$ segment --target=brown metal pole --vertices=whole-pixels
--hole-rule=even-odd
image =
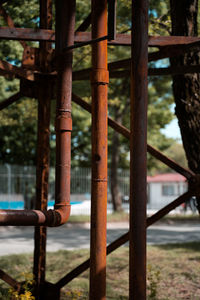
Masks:
[[[51,83],[43,76],[41,75],[37,77],[38,91],[38,129],[37,152],[36,182],[36,201],[35,208],[38,210],[47,210],[48,192],[49,166],[49,156],[50,152],[49,148],[50,128],[50,118],[51,96]],[[35,226],[34,245],[34,263],[33,270],[35,282],[36,282],[35,295],[39,299],[42,295],[42,291],[44,286],[45,278],[46,252],[46,226]],[[52,0],[40,0],[40,29],[52,29]],[[39,59],[40,68],[41,72],[48,72],[46,59],[48,52],[51,48],[51,43],[45,42],[40,42]]]
[[[70,209],[70,176],[71,154],[71,133],[72,129],[71,108],[72,78],[72,50],[70,50],[63,52],[63,49],[74,44],[75,11],[75,0],[67,1],[61,0],[56,2],[56,45],[57,67],[58,74],[57,77],[57,92],[56,115],[56,175],[55,198],[55,209],[66,208]]]
[[[47,210],[48,192],[49,163],[49,139],[50,111],[50,107],[51,95],[49,83],[46,79],[41,76],[39,78],[40,81],[38,87],[38,133],[37,156],[36,181],[36,203],[35,208],[38,210]],[[46,227],[42,226],[35,227],[34,246],[34,266],[33,270],[34,276],[36,283],[37,294],[41,292],[38,291],[41,290],[45,280],[45,274],[46,240]]]
[[[107,41],[102,41],[92,45],[92,70],[91,74],[92,96],[92,182],[91,205],[91,227],[90,278],[90,300],[101,300],[106,298],[106,225],[107,203],[107,88],[108,82],[107,59]],[[92,0],[92,39],[94,39],[107,35],[107,0]]]
[[[147,201],[146,182],[146,162],[147,140],[147,74],[148,70],[147,66],[148,60],[148,6],[146,0],[132,0],[132,47],[131,70],[131,122],[130,127],[131,131],[130,136],[130,217],[130,258],[129,265],[130,269],[129,278],[129,298],[136,300],[146,300],[146,205]]]

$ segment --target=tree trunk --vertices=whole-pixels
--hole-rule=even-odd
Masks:
[[[180,129],[182,137],[183,144],[188,162],[189,168],[195,173],[200,173],[200,101],[200,74],[194,73],[196,74],[191,74],[177,75],[173,76],[173,91],[176,105],[175,112],[178,119]],[[171,9],[172,31],[172,35],[182,36],[197,36],[197,22],[198,4],[198,0],[170,0]],[[171,59],[171,66],[195,65],[200,63],[200,55],[198,51],[194,51],[178,57]],[[198,203],[198,207],[200,210],[200,203]]]
[[[111,151],[111,192],[113,208],[114,211],[117,212],[123,211],[122,205],[122,201],[121,194],[119,190],[118,179],[118,173],[117,173],[119,158],[119,145],[120,147],[119,138],[119,134],[115,131],[113,131]],[[117,122],[120,122],[122,118],[118,117],[116,119]]]

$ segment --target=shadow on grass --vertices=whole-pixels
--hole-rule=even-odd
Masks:
[[[198,241],[199,242],[195,242],[179,243],[166,244],[160,245],[156,245],[156,247],[163,250],[167,250],[182,249],[188,250],[194,252],[192,251],[197,252],[199,252],[200,250],[200,242]]]

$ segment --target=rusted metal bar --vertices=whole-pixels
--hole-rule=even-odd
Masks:
[[[1,110],[7,107],[13,103],[14,103],[19,100],[22,96],[23,95],[19,92],[20,93],[17,93],[13,95],[7,99],[3,101],[0,102],[0,110]]]
[[[148,76],[156,76],[169,75],[186,74],[199,73],[200,71],[200,65],[196,65],[194,66],[182,66],[178,67],[160,68],[149,68],[148,71]],[[110,74],[110,78],[119,78],[130,77],[130,70],[123,70],[121,71],[111,71]]]
[[[154,76],[167,75],[171,75],[184,74],[199,73],[200,71],[200,65],[195,65],[191,66],[179,66],[175,67],[161,68],[149,68],[148,73],[149,76]]]
[[[17,28],[1,27],[0,30],[0,39],[18,40],[31,41],[38,41],[55,42],[55,31],[53,30],[42,29],[34,28],[36,29],[30,28]]]
[[[165,58],[177,56],[193,49],[193,46],[189,47],[165,47],[161,48],[161,50],[150,53],[149,52],[148,59],[149,62],[154,61]],[[124,60],[123,60],[112,62],[108,64],[108,68],[110,75],[110,77],[115,78],[119,77],[120,78],[126,76],[130,76],[130,59],[126,59]],[[85,80],[89,79],[89,72],[92,70],[89,68],[73,72],[73,80]],[[159,70],[159,69],[149,69],[149,75],[155,75],[155,72],[160,72],[164,69]],[[194,67],[194,71],[196,67],[197,66],[191,66],[191,70],[193,70],[192,68]],[[118,69],[126,69],[124,70],[115,71]],[[176,69],[179,70],[179,68]],[[181,68],[180,71],[182,70]],[[168,72],[167,70],[166,73]]]
[[[198,37],[175,36],[174,36],[152,36],[148,37],[148,46],[151,47],[156,47],[177,46],[181,46],[179,45],[186,46],[199,46],[200,42],[200,38]],[[108,44],[109,45],[131,46],[131,35],[127,34],[116,34],[116,39],[113,41],[109,41]],[[91,33],[89,32],[76,32],[75,42],[87,42],[85,41],[91,40]]]
[[[149,227],[157,221],[159,220],[166,215],[172,210],[174,209],[189,199],[191,199],[189,198],[195,194],[190,191],[185,193],[163,208],[150,217],[147,218],[146,226]],[[71,271],[58,281],[55,285],[55,287],[60,289],[66,285],[68,283],[88,269],[90,266],[90,259],[88,259]],[[129,231],[114,241],[109,245],[107,247],[107,255],[108,255],[124,244],[129,241]]]
[[[82,23],[77,29],[76,32],[82,32],[86,31],[91,23],[91,12],[85,19]]]
[[[148,5],[146,0],[132,0],[132,27],[131,80],[131,106],[130,129],[130,224],[129,253],[129,299],[135,299],[146,300],[146,211],[147,195],[146,191],[147,185],[146,181],[147,173],[147,159],[146,155],[147,149],[147,110],[148,88],[147,78],[148,74]]]
[[[36,179],[36,204],[35,208],[39,210],[47,210],[48,192],[49,163],[49,152],[50,122],[50,113],[51,93],[51,89],[50,82],[41,76],[38,76],[38,128],[37,151],[37,156]],[[35,288],[36,296],[38,298],[42,290],[45,280],[46,249],[46,227],[42,226],[35,227],[34,244],[34,266],[33,271],[36,284]]]
[[[51,93],[49,96],[49,92],[51,88],[48,81],[39,77],[40,82],[38,86],[39,91],[38,102],[38,126],[37,157],[36,180],[36,209],[41,210],[47,210],[48,192],[48,186],[49,164],[49,138],[50,132],[49,128],[50,120],[50,107]],[[34,266],[33,271],[36,284],[35,289],[35,296],[38,297],[43,287],[45,279],[46,250],[46,226],[35,226],[34,243]]]
[[[35,208],[39,210],[47,210],[48,194],[49,164],[50,148],[49,140],[50,136],[50,119],[52,88],[52,84],[51,80],[47,79],[46,76],[39,75],[37,78],[38,94],[38,117],[37,140],[37,153],[36,176],[36,203]],[[44,287],[45,279],[46,255],[46,240],[47,230],[45,226],[35,226],[34,243],[34,264],[33,271],[35,282],[35,297],[39,299],[42,295]],[[52,29],[52,0],[40,0],[40,29]],[[48,72],[48,63],[47,61],[48,53],[51,49],[51,44],[46,42],[40,42],[39,53],[39,64],[41,72]]]
[[[108,81],[107,58],[107,41],[102,41],[92,45],[92,69],[91,76],[92,98],[92,180],[91,203],[91,231],[90,254],[90,300],[102,300],[106,298],[106,232],[107,210],[107,89]],[[92,0],[92,40],[107,35],[107,0]]]
[[[24,69],[20,67],[17,67],[11,64],[6,61],[4,61],[0,60],[0,69],[4,71],[5,73],[6,74],[21,78],[24,78],[30,80],[34,80],[34,75],[33,71]]]
[[[174,161],[169,158],[153,147],[148,144],[147,145],[147,152],[171,168],[175,171],[181,174],[187,178],[188,179],[195,175],[192,171],[182,167]],[[108,125],[124,136],[128,139],[130,139],[130,132],[127,128],[113,120],[112,118],[108,117]],[[72,93],[72,100],[86,110],[91,113],[91,105],[76,95]]]
[[[2,270],[0,268],[0,279],[7,283],[9,285],[14,289],[17,291],[19,291],[21,287],[21,284],[14,279],[9,275]]]
[[[153,224],[159,220],[164,216],[177,207],[183,203],[188,200],[193,196],[196,194],[191,190],[188,191],[163,208],[156,213],[150,217],[147,218],[147,227],[151,226]]]
[[[128,70],[130,70],[130,59],[124,59],[126,60],[122,60],[109,63],[108,66],[109,73],[111,73],[112,75],[113,70],[125,68]],[[87,68],[89,69],[78,70],[80,71],[74,71],[73,74],[73,80],[84,80],[89,79],[89,75],[91,71],[91,68]],[[162,52],[160,51],[155,51],[156,55],[153,54],[155,53],[150,53],[149,56],[149,61],[157,60],[161,58],[168,57],[168,55],[167,55],[163,57],[163,54],[160,58],[160,56],[158,53]],[[130,77],[130,72],[129,75]]]
[[[148,76],[154,76],[169,75],[186,74],[199,73],[200,71],[200,65],[196,65],[194,66],[182,66],[178,67],[160,68],[149,68],[148,71]],[[130,77],[130,70],[128,66],[128,69],[124,70],[116,71],[110,71],[109,76],[111,78],[119,78]],[[82,80],[89,79],[89,74],[84,70],[80,70],[82,71],[78,71],[74,72],[73,76],[73,80]]]
[[[43,29],[21,28],[17,28],[9,26],[10,27],[0,27],[0,38],[6,39],[17,40],[23,40],[20,42],[27,41],[40,41],[55,42],[55,31],[51,30]],[[150,36],[148,42],[148,47],[163,47],[170,46],[174,47],[180,46],[199,47],[200,41],[200,37],[178,36]],[[83,32],[89,25],[90,20],[90,16],[88,16],[85,21],[87,20],[86,24],[83,22],[84,26],[77,29],[75,33],[74,42],[80,43],[83,42],[87,42],[91,40],[91,32]],[[127,34],[116,34],[116,39],[114,40],[108,41],[108,45],[123,46],[131,46],[131,35]]]
[[[9,28],[14,28],[15,26],[13,21],[9,15],[7,13],[5,9],[2,5],[2,3],[0,3],[0,13],[3,17]],[[21,40],[19,41],[21,44],[23,48],[24,46],[24,49],[27,45],[25,41]]]
[[[195,175],[194,174],[192,171],[181,166],[177,163],[163,154],[161,152],[149,145],[147,145],[147,149],[148,153],[149,153],[156,158],[171,168],[175,171],[179,173],[188,179]]]
[[[177,36],[150,36],[148,40],[148,45],[154,47],[158,47],[173,46],[177,46],[182,45],[180,46],[190,45],[195,45],[199,46],[200,40],[200,38],[199,37],[195,37]]]
[[[84,42],[79,42],[73,45],[67,47],[62,50],[66,51],[72,49],[78,48],[88,45],[94,44],[98,42],[103,41],[108,39],[108,35],[105,35],[98,38],[89,40],[88,40]]]

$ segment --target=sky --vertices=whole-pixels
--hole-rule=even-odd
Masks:
[[[166,128],[161,130],[162,132],[163,133],[168,137],[174,138],[179,140],[179,142],[181,142],[181,138],[180,131],[178,124],[177,118],[176,118],[172,120],[171,123],[166,126]]]

